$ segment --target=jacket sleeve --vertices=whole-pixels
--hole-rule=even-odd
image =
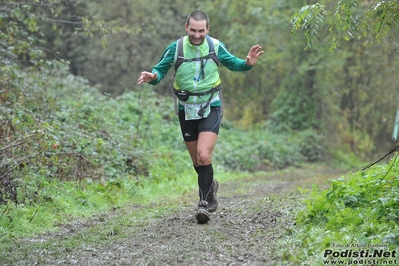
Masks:
[[[174,60],[176,48],[176,43],[178,42],[173,42],[166,48],[161,57],[158,63],[153,67],[152,72],[153,73],[157,72],[158,76],[158,79],[153,81],[149,82],[149,84],[154,85],[158,84],[165,76],[174,63]]]
[[[218,56],[219,59],[223,66],[227,68],[232,71],[246,71],[250,70],[254,66],[249,66],[246,64],[246,60],[241,59],[236,57],[233,55],[228,51],[223,43],[219,41]]]

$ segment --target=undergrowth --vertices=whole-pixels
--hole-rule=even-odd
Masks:
[[[51,66],[47,68],[43,66],[40,70],[22,71],[15,67],[3,67],[1,75],[0,140],[0,238],[15,237],[33,234],[71,217],[87,216],[129,202],[128,197],[137,197],[136,191],[145,191],[154,184],[160,185],[176,181],[181,182],[194,171],[183,141],[171,97],[164,98],[156,94],[149,85],[140,86],[139,91],[130,91],[118,97],[111,97],[100,93],[85,80],[67,73],[63,65]],[[323,155],[322,142],[315,132],[309,131],[276,135],[259,126],[247,131],[238,130],[228,121],[223,121],[219,140],[215,148],[214,161],[217,171],[251,171],[283,168],[321,160]]]
[[[346,263],[359,264],[361,259],[370,259],[365,265],[373,264],[370,258],[352,256],[342,257],[337,253],[333,256],[325,254],[326,250],[332,250],[336,252],[371,250],[383,250],[391,252],[399,248],[399,162],[395,159],[388,165],[377,165],[364,171],[349,174],[338,179],[330,180],[328,189],[322,189],[318,186],[314,186],[310,191],[303,189],[307,199],[303,201],[307,207],[298,213],[296,225],[293,229],[290,236],[281,243],[285,246],[290,245],[290,249],[285,251],[282,256],[286,259],[302,265],[325,265],[323,261],[336,258],[343,259]],[[387,263],[397,258],[394,252],[389,256],[376,258]],[[375,265],[383,265],[378,263]]]

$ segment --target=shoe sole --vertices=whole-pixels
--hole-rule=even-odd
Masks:
[[[201,223],[206,223],[210,220],[209,213],[208,215],[207,211],[203,210],[198,210],[197,215],[196,213],[196,218],[198,222],[198,223],[203,224]]]

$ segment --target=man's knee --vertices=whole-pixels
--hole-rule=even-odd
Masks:
[[[207,165],[211,163],[212,155],[212,153],[208,150],[201,150],[203,151],[198,151],[197,156],[198,160],[198,164],[201,165]]]

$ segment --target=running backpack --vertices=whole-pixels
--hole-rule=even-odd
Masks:
[[[185,59],[184,57],[183,46],[183,37],[179,38],[178,42],[177,43],[177,48],[178,52],[177,57],[175,64],[175,73],[177,70],[183,62],[188,62],[199,61],[205,59],[212,59],[219,67],[219,60],[214,50],[214,45],[212,40],[210,36],[206,34],[206,39],[208,43],[209,49],[209,54],[203,57],[198,57],[189,59]]]
[[[184,62],[190,62],[201,61],[201,64],[202,63],[204,59],[211,59],[215,62],[218,67],[220,62],[216,54],[214,49],[214,45],[212,39],[209,35],[206,35],[206,39],[208,43],[209,48],[209,52],[208,55],[202,57],[198,57],[189,59],[184,58],[183,43],[183,37],[180,37],[177,42],[177,57],[175,63],[175,75],[177,71],[177,70],[181,65]],[[190,95],[198,95],[202,94],[213,93],[220,90],[219,94],[221,99],[221,86],[217,86],[217,88],[214,88],[209,91],[205,93],[187,93]],[[178,113],[176,95],[176,91],[172,86],[172,92],[174,95],[175,112]],[[202,67],[202,73],[203,78],[205,78],[204,69],[204,67]],[[209,102],[206,104],[209,105]],[[223,114],[223,110],[222,108],[222,112]]]

